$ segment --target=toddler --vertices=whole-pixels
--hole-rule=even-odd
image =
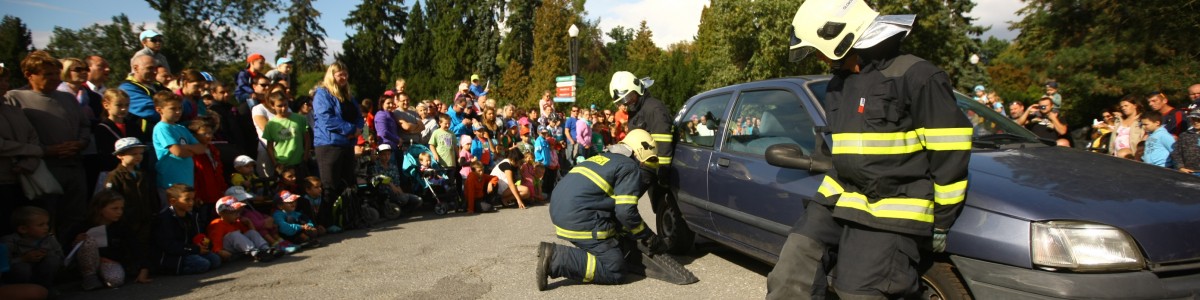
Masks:
[[[205,221],[214,219],[213,214],[205,208],[215,204],[217,199],[221,198],[228,185],[224,179],[224,171],[219,150],[212,143],[213,134],[215,130],[214,124],[210,122],[205,118],[197,118],[189,123],[188,129],[206,150],[193,156],[194,180],[198,205],[203,209],[196,211]]]
[[[258,178],[255,172],[255,160],[245,155],[239,155],[234,162],[235,173],[231,174],[230,183],[235,186],[240,186],[249,191],[257,191],[263,188],[262,182],[258,181]]]
[[[227,196],[232,196],[237,200],[241,202],[250,204],[249,207],[242,210],[242,216],[250,220],[252,228],[259,233],[259,235],[271,245],[279,249],[289,253],[295,248],[287,248],[293,246],[280,237],[276,224],[273,221],[270,216],[274,209],[273,202],[262,196],[257,196],[245,191],[241,186],[234,186],[225,191]]]
[[[0,242],[7,246],[10,256],[10,271],[3,276],[7,283],[35,283],[52,290],[56,273],[62,265],[63,259],[62,247],[50,231],[50,216],[49,212],[41,208],[30,206],[17,208],[13,213],[11,219],[17,232],[0,238]]]
[[[251,257],[256,262],[269,261],[282,254],[282,251],[276,251],[256,230],[250,219],[242,215],[243,208],[246,204],[237,200],[234,196],[224,196],[215,202],[215,209],[219,217],[215,219],[208,225],[207,231],[212,240],[213,248],[223,261],[231,261],[235,255],[243,255]]]
[[[324,201],[322,198],[323,192],[322,183],[318,177],[314,176],[308,176],[298,183],[300,188],[305,193],[302,198],[297,200],[296,206],[296,210],[305,216],[312,216],[319,231],[326,231],[330,233],[337,233],[342,230],[335,225],[329,226],[329,221],[324,216],[321,208]]]
[[[321,244],[317,237],[324,234],[325,232],[316,227],[309,218],[296,211],[296,202],[301,196],[293,194],[285,190],[279,192],[279,202],[278,209],[273,214],[273,218],[280,230],[281,235],[286,239],[299,244],[309,246],[318,246]]]

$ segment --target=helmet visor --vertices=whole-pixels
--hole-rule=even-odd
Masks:
[[[632,90],[621,90],[615,89],[611,91],[611,95],[613,96],[614,103],[628,103],[627,100],[628,95],[634,91]]]

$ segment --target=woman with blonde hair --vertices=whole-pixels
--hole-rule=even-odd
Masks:
[[[66,92],[74,96],[88,118],[91,122],[96,122],[101,118],[100,113],[103,109],[101,106],[102,96],[94,91],[91,91],[87,85],[87,80],[90,69],[88,65],[78,58],[64,58],[59,60],[62,65],[61,76],[62,81],[57,88],[60,91]]]
[[[328,67],[324,78],[317,89],[313,101],[313,125],[315,157],[323,184],[324,199],[337,199],[344,188],[352,185],[356,174],[354,148],[358,136],[362,134],[364,122],[360,109],[349,93],[348,71],[342,63],[334,62]],[[331,210],[334,201],[323,201],[317,217],[317,223],[333,231],[341,231],[332,222]]]

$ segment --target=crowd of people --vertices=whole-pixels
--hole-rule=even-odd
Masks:
[[[391,197],[407,198],[420,205],[431,201],[420,185],[437,186],[462,204],[456,210],[474,213],[547,202],[557,178],[582,159],[598,153],[625,135],[628,116],[623,106],[613,109],[571,106],[562,114],[546,90],[540,100],[499,104],[475,75],[455,86],[455,98],[414,101],[405,91],[406,78],[380,95],[356,99],[350,92],[351,71],[338,61],[327,66],[323,80],[307,91],[297,91],[292,60],[279,57],[271,69],[261,54],[248,55],[245,68],[229,81],[195,69],[173,70],[162,53],[162,35],[150,30],[140,33],[143,48],[130,56],[131,73],[117,87],[106,86],[112,57],[56,58],[46,51],[33,51],[16,67],[0,68],[0,194],[7,200],[0,203],[1,290],[14,297],[52,293],[56,275],[78,271],[84,291],[152,281],[152,276],[202,273],[235,259],[266,261],[320,244],[320,236],[372,225],[353,208],[362,205],[347,192],[380,175]],[[19,72],[30,84],[9,89],[7,72]]]
[[[1144,95],[1134,94],[1126,95],[1114,106],[1103,110],[1100,118],[1094,119],[1091,128],[1073,129],[1068,127],[1059,108],[1063,106],[1062,97],[1058,92],[1058,82],[1050,81],[1045,84],[1045,94],[1029,107],[1019,101],[1011,101],[1004,111],[1004,101],[994,92],[990,92],[982,85],[974,87],[975,100],[1010,118],[1042,139],[1055,141],[1058,146],[1080,148],[1095,152],[1147,163],[1156,166],[1174,169],[1181,172],[1200,176],[1200,95],[1200,84],[1191,85],[1187,89],[1190,104],[1184,108],[1174,107],[1166,94],[1160,91],[1153,91]]]

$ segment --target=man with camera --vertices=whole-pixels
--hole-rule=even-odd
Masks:
[[[1058,146],[1069,147],[1069,141],[1066,137],[1068,130],[1067,126],[1061,119],[1061,114],[1055,106],[1052,97],[1045,96],[1039,100],[1037,104],[1031,106],[1015,121],[1020,125],[1024,126],[1040,138],[1046,139],[1055,140]]]

